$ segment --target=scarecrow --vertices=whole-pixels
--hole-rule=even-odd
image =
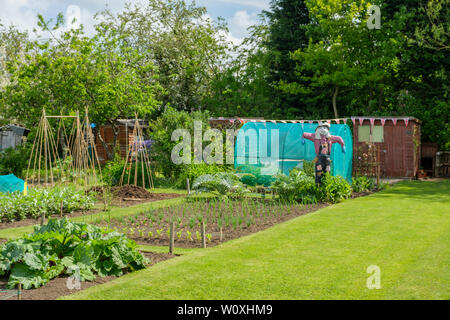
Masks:
[[[320,122],[314,133],[303,133],[302,138],[302,144],[305,144],[305,138],[313,142],[314,142],[316,156],[315,163],[315,169],[316,183],[320,184],[324,173],[330,173],[330,168],[331,162],[330,157],[332,144],[339,143],[342,147],[343,152],[345,153],[345,145],[341,137],[337,136],[330,135],[330,124],[326,122]]]

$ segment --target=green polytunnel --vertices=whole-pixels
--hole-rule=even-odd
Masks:
[[[296,167],[302,168],[304,160],[313,160],[316,156],[313,142],[305,139],[305,144],[300,143],[304,132],[314,133],[318,123],[305,123],[257,122],[248,122],[242,126],[237,135],[235,147],[235,168],[240,172],[253,174],[256,178],[252,180],[250,184],[263,184],[267,186],[273,181],[273,175],[280,172],[288,175],[291,170]],[[332,145],[331,160],[331,175],[340,175],[350,182],[352,177],[352,135],[349,126],[345,124],[331,124],[330,134],[342,137],[346,147],[346,153],[343,152],[341,146],[336,143]]]

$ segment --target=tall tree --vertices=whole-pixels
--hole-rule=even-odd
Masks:
[[[422,141],[438,142],[442,149],[450,150],[450,131],[449,116],[450,112],[448,71],[450,67],[450,50],[448,46],[450,17],[449,10],[449,2],[445,0],[408,0],[406,1],[385,1],[381,3],[382,16],[388,20],[395,20],[402,16],[407,16],[406,22],[398,26],[396,32],[404,35],[402,43],[404,49],[398,56],[399,62],[397,66],[398,76],[392,79],[392,89],[395,93],[396,103],[391,112],[401,115],[412,115],[422,120]]]
[[[271,94],[274,90],[274,86],[270,81],[270,71],[268,67],[270,56],[267,52],[262,44],[267,39],[268,33],[267,25],[261,24],[250,28],[250,36],[244,40],[242,44],[235,48],[236,57],[230,61],[229,66],[222,71],[218,73],[211,85],[212,93],[205,101],[206,108],[214,115],[220,116],[263,117],[275,118],[279,117],[278,109],[274,108]]]
[[[211,94],[210,85],[215,76],[222,70],[224,62],[228,59],[227,54],[228,44],[225,40],[226,27],[222,21],[215,22],[208,18],[204,7],[197,7],[194,3],[188,4],[183,0],[147,0],[144,5],[127,5],[125,11],[116,15],[109,10],[102,11],[104,30],[112,32],[127,34],[127,42],[130,47],[135,49],[158,68],[160,75],[159,81],[165,90],[165,94],[160,96],[164,106],[168,104],[177,109],[190,111],[202,109],[203,100]]]
[[[0,22],[0,88],[10,84],[11,75],[8,69],[8,64],[16,64],[16,61],[21,62],[30,49],[30,42],[28,32],[19,30],[15,25],[5,26]],[[4,102],[0,100],[0,125],[14,119],[7,118],[8,113],[7,106]]]
[[[318,88],[327,94],[328,98],[327,105],[332,106],[334,116],[348,115],[357,112],[372,113],[378,110],[387,110],[388,106],[385,97],[385,91],[389,84],[391,77],[395,76],[398,60],[397,56],[401,50],[402,35],[394,31],[403,20],[390,21],[383,24],[382,30],[371,30],[367,28],[366,22],[368,17],[367,12],[369,4],[364,1],[340,1],[334,0],[325,2],[313,0],[307,0],[308,6],[311,13],[312,21],[312,30],[316,39],[310,42],[307,48],[297,50],[292,56],[298,63],[298,80],[283,86],[284,90],[294,92],[304,90],[308,90],[310,86]],[[339,95],[345,95],[345,106],[338,107]],[[300,73],[304,70],[310,71],[312,75],[308,77]],[[304,78],[311,80],[309,84],[305,85]]]
[[[309,42],[308,36],[306,33],[306,26],[310,24],[309,11],[304,0],[272,0],[270,4],[270,11],[263,11],[263,15],[266,17],[268,26],[269,33],[267,39],[264,44],[270,56],[268,60],[268,67],[270,71],[270,76],[269,81],[274,84],[275,91],[271,93],[274,100],[274,107],[278,109],[278,113],[287,116],[294,116],[303,115],[307,114],[305,101],[300,93],[295,94],[277,89],[279,83],[287,83],[298,80],[296,72],[296,63],[291,58],[291,53],[298,49],[303,49],[307,47]]]
[[[123,44],[127,43],[123,34],[106,33],[99,27],[95,36],[91,37],[85,36],[82,29],[70,30],[47,40],[34,42],[35,53],[8,65],[8,71],[12,77],[9,85],[5,86],[0,92],[4,104],[9,107],[10,115],[32,128],[36,126],[43,108],[50,114],[72,114],[77,111],[84,115],[85,107],[89,109],[91,121],[98,124],[110,124],[113,128],[115,143],[118,135],[116,120],[123,117],[133,117],[136,111],[142,116],[150,115],[160,103],[156,98],[160,88],[157,78],[157,71],[151,61],[142,62],[142,56],[136,51]],[[59,14],[55,28],[49,28],[50,22],[39,16],[39,26],[44,30],[56,34],[55,30],[64,22],[63,16]],[[114,155],[116,143],[111,147],[106,145],[99,134],[98,136],[111,159]],[[154,81],[148,81],[152,76]]]

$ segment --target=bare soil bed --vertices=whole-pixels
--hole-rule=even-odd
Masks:
[[[34,225],[39,224],[41,220],[40,218],[36,219],[31,218],[27,218],[19,221],[7,222],[1,222],[0,225],[0,230],[3,229],[15,228],[20,227]],[[84,211],[80,211],[78,210],[71,213],[67,213],[62,216],[60,215],[52,215],[50,218],[59,218],[67,216],[70,217],[78,217],[78,216],[94,214],[100,212],[100,210],[98,209],[91,209],[93,210]],[[46,222],[47,220],[48,218],[46,218]]]
[[[111,187],[110,191],[113,197],[110,204],[122,207],[126,207],[137,204],[161,200],[176,198],[184,195],[179,194],[169,193],[152,193],[144,188],[138,186],[130,185],[126,185],[120,186]],[[104,189],[101,187],[94,187],[87,191],[90,192],[97,192],[97,198],[99,201],[103,201],[103,195]]]
[[[67,285],[68,277],[57,277],[57,278],[50,280],[46,285],[36,289],[24,290],[22,292],[22,300],[53,300],[59,297],[71,294],[80,291],[76,289],[70,290]],[[146,258],[150,259],[150,264],[146,267],[149,267],[159,262],[175,257],[176,255],[165,253],[160,253],[142,252]],[[95,280],[91,282],[81,282],[81,290],[83,290],[93,286],[105,283],[118,278],[114,276],[101,277],[97,276]],[[0,278],[0,291],[6,289],[7,278]],[[9,298],[9,300],[16,300],[17,296]],[[2,293],[0,292],[0,300],[2,300]]]
[[[261,215],[255,214],[250,218],[252,222],[248,224],[243,221],[240,225],[232,226],[233,225],[223,226],[221,232],[216,223],[206,223],[205,228],[205,234],[209,235],[207,242],[207,246],[215,246],[223,242],[238,238],[261,231],[279,223],[316,211],[321,208],[328,206],[328,204],[322,203],[320,204],[304,206],[294,206],[287,211],[282,214],[273,214]],[[111,219],[109,222],[104,220],[97,224],[103,227],[115,228],[140,244],[160,246],[169,246],[169,241],[168,224],[160,224],[152,223],[145,214],[141,214],[130,219],[121,219],[123,220]],[[202,247],[202,242],[200,237],[201,231],[201,226],[197,222],[193,227],[187,217],[178,221],[175,225],[175,232],[174,243],[175,247],[190,248],[198,248]],[[236,216],[238,216],[242,204],[237,204],[235,211]],[[153,233],[150,238],[149,232]]]

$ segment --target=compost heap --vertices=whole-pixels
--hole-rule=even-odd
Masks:
[[[154,197],[154,195],[146,190],[146,189],[139,186],[131,185],[124,185],[122,186],[116,186],[111,188],[111,192],[115,197],[124,199],[128,198],[135,199],[150,199]],[[95,187],[89,190],[90,191],[91,191],[101,194],[103,193],[102,188],[103,187]]]

